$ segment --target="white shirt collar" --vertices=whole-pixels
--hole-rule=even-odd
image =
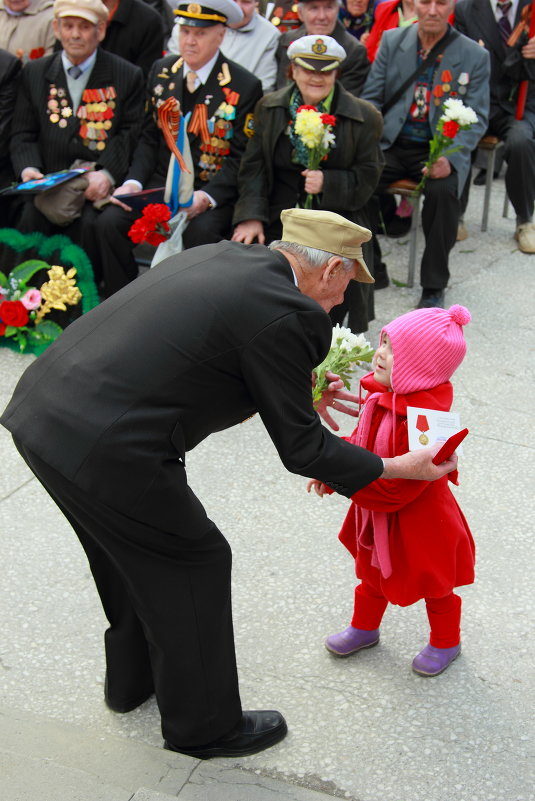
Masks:
[[[199,68],[195,70],[189,66],[184,59],[183,66],[183,76],[186,77],[189,71],[193,71],[197,74],[198,78],[202,84],[206,83],[214,66],[216,61],[219,56],[219,49],[214,56],[206,64]]]

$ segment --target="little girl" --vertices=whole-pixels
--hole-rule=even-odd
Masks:
[[[353,618],[348,628],[327,638],[324,646],[335,655],[345,656],[379,643],[379,627],[388,602],[408,607],[424,597],[431,631],[429,642],[412,662],[413,671],[424,676],[434,676],[443,672],[460,653],[461,598],[452,591],[454,587],[474,583],[475,546],[468,525],[448,485],[448,478],[457,484],[456,472],[433,482],[400,479],[390,480],[378,479],[354,495],[339,537],[355,559],[357,576],[362,581],[355,589]],[[437,308],[417,309],[397,318],[383,328],[373,363],[374,370],[361,379],[361,387],[368,392],[358,425],[349,440],[385,458],[408,452],[407,406],[450,411],[453,394],[450,378],[464,358],[466,347],[462,327],[471,320],[467,308],[456,305],[447,310]],[[307,486],[321,496],[332,491],[318,480],[311,480]]]

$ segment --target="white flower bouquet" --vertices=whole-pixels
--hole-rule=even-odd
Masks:
[[[460,130],[467,130],[479,120],[472,108],[465,106],[460,99],[450,97],[444,103],[434,136],[430,141],[429,157],[425,164],[427,171],[422,177],[415,191],[422,192],[432,167],[441,157],[455,152],[461,149],[462,145],[451,146]]]
[[[330,349],[325,359],[314,369],[315,379],[312,391],[313,403],[317,404],[330,383],[325,374],[329,371],[340,376],[346,388],[350,388],[350,376],[356,366],[362,363],[370,363],[375,351],[363,334],[356,335],[348,328],[337,325],[333,329]]]

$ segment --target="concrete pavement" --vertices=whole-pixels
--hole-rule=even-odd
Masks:
[[[68,525],[21,461],[4,429],[0,429],[0,558],[2,566],[2,648],[0,668],[0,746],[2,798],[13,801],[161,801],[176,796],[184,801],[320,801],[333,796],[361,801],[528,801],[535,799],[533,699],[533,504],[535,431],[533,421],[535,256],[520,255],[512,238],[514,222],[502,218],[503,180],[494,182],[489,232],[479,232],[483,189],[474,186],[466,219],[470,236],[453,250],[447,304],[462,303],[472,311],[473,322],[465,329],[469,353],[455,377],[455,408],[470,431],[461,462],[461,483],[455,492],[472,528],[478,549],[477,581],[463,590],[463,653],[443,676],[426,680],[411,673],[410,662],[428,639],[424,604],[387,610],[378,648],[339,660],[323,649],[323,637],[348,625],[352,604],[352,561],[335,538],[347,507],[346,499],[308,497],[303,479],[285,472],[258,417],[209,439],[188,456],[191,484],[233,546],[236,644],[244,708],[278,708],[285,714],[291,732],[280,745],[247,759],[200,762],[161,750],[158,709],[153,699],[128,715],[112,714],[101,700],[104,671],[102,640],[105,622],[83,553]],[[420,290],[394,286],[376,293],[376,319],[369,334],[374,345],[382,323],[414,307]],[[4,406],[30,358],[0,348],[0,407]],[[407,240],[384,240],[384,256],[392,276],[401,282],[406,278]],[[343,434],[351,431],[352,421],[340,416]]]

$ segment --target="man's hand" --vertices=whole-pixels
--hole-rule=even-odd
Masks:
[[[26,182],[30,180],[36,180],[44,177],[44,174],[35,168],[29,167],[22,170],[21,174],[21,178],[22,182]]]
[[[324,173],[320,170],[314,170],[306,169],[301,172],[301,175],[305,177],[304,191],[309,194],[318,194],[322,192],[324,183]]]
[[[433,457],[442,447],[443,443],[438,443],[433,446],[404,454],[396,457],[384,459],[385,468],[380,478],[387,479],[397,478],[433,481],[457,469],[457,456],[455,452],[447,461],[435,466],[432,461]]]
[[[315,406],[317,412],[327,425],[328,425],[335,431],[339,431],[339,426],[330,415],[330,409],[334,409],[354,417],[358,417],[359,413],[357,409],[347,406],[339,401],[348,401],[352,403],[358,403],[358,396],[346,390],[345,391],[343,380],[337,375],[329,371],[325,374],[330,382],[321,399]]]
[[[232,237],[232,241],[241,242],[245,244],[252,244],[256,238],[260,244],[265,244],[264,228],[262,222],[255,220],[247,220],[238,224],[235,228]]]
[[[89,184],[84,194],[87,200],[92,202],[106,198],[111,193],[112,184],[109,178],[104,171],[100,170],[98,171],[89,171],[85,173],[88,180]]]
[[[444,178],[449,176],[452,171],[451,165],[449,161],[445,156],[441,156],[435,163],[429,172],[426,168],[423,168],[422,172],[427,173],[429,178],[434,179]]]
[[[196,190],[193,195],[193,201],[191,206],[185,209],[188,221],[210,209],[212,204],[207,194],[201,190]]]
[[[111,204],[117,205],[126,211],[131,213],[132,208],[118,198],[123,195],[133,194],[139,192],[140,190],[139,184],[135,181],[126,181],[121,186],[117,187],[113,194],[109,199]]]
[[[528,59],[535,59],[535,37],[532,37],[527,43],[521,50],[522,57]]]

